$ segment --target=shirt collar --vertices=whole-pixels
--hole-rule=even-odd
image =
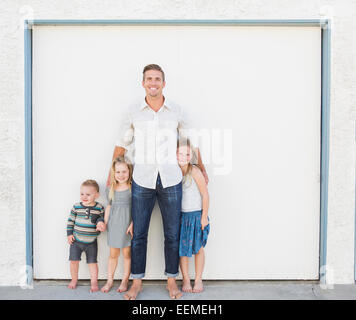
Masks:
[[[163,107],[166,107],[167,109],[171,109],[171,104],[170,102],[166,97],[164,101]],[[140,108],[141,112],[144,108],[149,107],[147,103],[146,102],[145,98],[144,98],[140,106]]]

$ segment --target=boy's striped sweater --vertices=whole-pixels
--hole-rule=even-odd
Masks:
[[[99,221],[104,222],[104,207],[100,203],[96,202],[94,206],[85,206],[81,203],[77,203],[73,205],[67,224],[67,236],[74,235],[75,240],[82,243],[90,243],[94,242],[97,237],[100,233],[100,231],[96,231],[96,226]]]

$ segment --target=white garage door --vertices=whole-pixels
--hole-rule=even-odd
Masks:
[[[209,175],[211,233],[206,248],[205,279],[317,279],[319,264],[320,139],[321,53],[321,31],[316,27],[171,26],[40,26],[33,29],[33,218],[34,278],[39,279],[70,279],[68,258],[69,248],[66,238],[66,223],[72,204],[79,201],[79,185],[86,179],[96,179],[103,191],[123,111],[133,102],[144,98],[144,91],[141,86],[142,70],[147,63],[158,63],[165,70],[167,83],[164,95],[182,106],[190,113],[192,125],[206,133],[207,138],[201,147]],[[160,214],[156,207],[151,220],[146,275],[148,279],[164,279],[163,231]],[[99,238],[99,278],[106,279],[108,250],[105,231]],[[83,255],[80,267],[80,278],[89,279],[89,273]],[[122,275],[122,261],[120,261],[117,277]]]

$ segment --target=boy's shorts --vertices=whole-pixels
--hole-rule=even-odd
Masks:
[[[69,260],[72,261],[81,261],[81,257],[83,250],[86,254],[86,258],[88,264],[95,263],[97,263],[97,239],[93,242],[88,244],[75,241],[70,246],[70,251]]]

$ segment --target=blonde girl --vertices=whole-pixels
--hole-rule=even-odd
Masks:
[[[107,239],[110,250],[110,255],[108,261],[108,271],[107,282],[101,290],[103,292],[109,292],[113,285],[114,279],[114,275],[117,265],[121,248],[124,260],[124,274],[120,285],[117,291],[122,292],[127,291],[131,265],[131,239],[133,235],[133,226],[131,216],[131,193],[132,171],[132,165],[124,157],[120,157],[113,160],[110,172],[110,184],[106,191],[109,205],[106,207],[104,219],[107,230]]]
[[[180,266],[183,277],[183,281],[182,292],[203,292],[203,286],[202,277],[205,260],[204,248],[206,244],[210,228],[208,219],[209,195],[204,176],[198,167],[192,164],[196,162],[196,157],[189,139],[181,139],[178,141],[177,156],[178,163],[183,173],[182,215],[181,222],[180,245],[179,249],[180,261]],[[194,287],[192,288],[188,271],[188,258],[195,254],[195,278]]]

